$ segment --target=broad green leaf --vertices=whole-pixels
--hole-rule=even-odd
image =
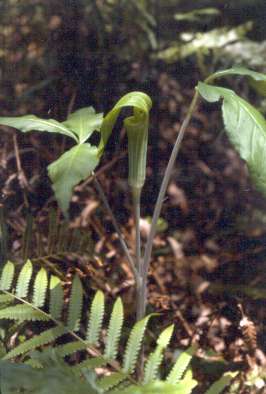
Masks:
[[[12,117],[0,117],[0,125],[4,125],[18,129],[23,132],[36,131],[45,131],[53,133],[59,133],[67,136],[73,138],[77,142],[78,142],[77,138],[73,132],[67,127],[63,124],[55,120],[51,119],[42,119],[34,115],[24,115],[26,116]]]
[[[261,73],[251,70],[247,69],[243,67],[235,67],[225,70],[218,71],[211,75],[208,79],[212,79],[211,80],[219,78],[230,75],[235,75],[246,76],[251,78],[256,81],[262,81],[260,82],[266,81],[266,74]]]
[[[71,198],[73,187],[77,185],[81,181],[87,178],[95,168],[99,161],[97,148],[88,143],[84,143],[76,146],[66,152],[57,160],[48,166],[49,176],[53,184],[53,188],[57,200],[64,214],[67,214],[67,212]]]
[[[230,140],[240,155],[242,159],[246,161],[252,179],[259,190],[266,196],[266,121],[259,111],[246,101],[238,96],[231,90],[216,86],[212,86],[201,82],[197,85],[197,89],[203,98],[210,102],[215,102],[223,98],[222,110],[224,123]]]
[[[152,105],[151,99],[144,92],[131,92],[122,97],[116,104],[112,110],[105,116],[100,130],[101,134],[101,139],[99,147],[99,155],[101,156],[119,115],[122,109],[126,107],[133,107],[133,112],[132,116],[125,118],[124,122],[128,137],[128,142],[129,146],[128,150],[129,158],[129,183],[131,187],[142,188],[145,179],[146,167],[146,159],[148,135],[149,112]]]
[[[62,123],[64,125],[68,128],[72,130],[77,136],[80,144],[86,141],[94,131],[99,131],[103,120],[103,113],[95,113],[94,107],[86,107],[78,110],[72,113],[68,116],[67,120]]]

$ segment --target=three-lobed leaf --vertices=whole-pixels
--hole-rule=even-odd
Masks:
[[[103,113],[96,113],[93,107],[84,107],[72,113],[68,116],[67,120],[62,123],[65,126],[70,129],[75,133],[79,140],[80,144],[85,142],[91,135],[95,131],[99,131],[103,120]]]
[[[87,143],[77,145],[66,152],[57,160],[48,166],[48,172],[53,185],[52,186],[57,200],[63,212],[67,214],[68,209],[71,198],[73,187],[90,175],[97,165],[99,161],[97,148]]]

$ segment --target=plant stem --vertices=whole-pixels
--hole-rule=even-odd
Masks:
[[[141,276],[142,272],[140,271],[142,270],[141,263],[141,247],[140,226],[140,200],[141,190],[137,188],[132,188],[133,204],[134,213],[135,229],[135,251],[136,267],[139,275]]]
[[[146,245],[145,250],[143,262],[142,275],[142,280],[140,292],[140,314],[139,319],[143,318],[145,314],[147,299],[147,279],[148,273],[151,257],[153,242],[156,232],[156,227],[162,207],[163,202],[165,195],[176,159],[187,127],[190,121],[197,104],[198,99],[199,95],[197,91],[196,91],[193,98],[189,108],[186,116],[182,124],[169,160],[159,192],[154,211],[151,226]]]
[[[133,273],[136,282],[137,288],[140,284],[140,279],[133,259],[130,253],[127,245],[120,230],[119,226],[113,213],[108,201],[106,197],[103,189],[101,185],[94,172],[93,171],[92,175],[94,179],[95,186],[109,215],[110,215],[111,220],[119,239],[122,248],[127,258]]]
[[[135,254],[136,266],[138,274],[138,282],[136,288],[137,301],[136,302],[136,320],[139,321],[143,317],[142,300],[142,294],[143,272],[143,267],[141,255],[141,245],[140,222],[140,204],[141,188],[132,188],[133,206],[134,213],[135,229]]]

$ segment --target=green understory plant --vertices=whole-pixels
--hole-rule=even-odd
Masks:
[[[31,330],[36,322],[42,323],[42,332],[24,340],[11,350],[6,349],[6,353],[0,361],[0,389],[2,394],[9,394],[17,392],[38,393],[48,393],[52,390],[58,394],[76,393],[99,394],[104,393],[129,394],[133,393],[189,394],[198,383],[193,379],[189,364],[196,348],[192,346],[180,355],[163,380],[159,372],[163,359],[163,354],[172,337],[174,326],[171,325],[163,330],[157,339],[155,348],[147,356],[143,372],[139,378],[136,377],[136,369],[146,328],[152,315],[147,316],[136,323],[130,331],[123,356],[120,358],[122,329],[124,317],[122,300],[119,298],[115,301],[109,321],[107,331],[102,329],[105,310],[104,294],[100,291],[95,294],[89,311],[84,310],[85,304],[83,287],[78,275],[74,276],[67,310],[64,309],[64,293],[61,280],[43,268],[35,272],[32,264],[29,259],[18,271],[13,263],[6,262],[0,280],[0,321],[16,321],[18,334],[24,325],[30,323]],[[216,391],[207,391],[208,394],[220,392],[237,373],[224,374],[223,379],[215,383]],[[105,368],[104,376],[97,376],[94,369]],[[19,357],[23,364],[11,364],[9,360]]]
[[[182,124],[166,169],[153,214],[150,231],[143,253],[142,254],[139,226],[140,214],[140,201],[142,188],[145,180],[149,116],[149,112],[151,108],[151,100],[147,95],[141,92],[133,92],[125,95],[105,117],[96,113],[92,108],[85,108],[77,111],[70,115],[66,121],[61,123],[51,120],[45,121],[32,115],[16,118],[0,118],[0,124],[17,128],[25,132],[33,129],[52,132],[58,132],[71,137],[76,142],[76,146],[67,151],[56,161],[49,166],[48,170],[58,203],[66,215],[74,185],[91,174],[94,175],[95,184],[110,215],[135,277],[137,297],[137,321],[142,322],[146,319],[145,315],[147,299],[147,279],[151,257],[153,242],[163,202],[174,164],[187,127],[192,117],[200,96],[209,102],[216,102],[222,100],[222,112],[224,124],[230,140],[239,153],[241,158],[246,162],[252,179],[261,192],[266,194],[266,168],[265,164],[266,154],[266,121],[259,111],[233,91],[227,88],[212,85],[215,80],[229,76],[245,76],[254,80],[258,83],[266,82],[266,75],[238,67],[214,73],[203,82],[199,82],[187,114]],[[101,186],[93,172],[99,162],[120,113],[126,107],[133,108],[132,116],[125,118],[124,123],[128,138],[129,174],[128,179],[133,198],[134,214],[136,225],[136,241],[135,260],[131,255]],[[93,146],[86,142],[94,130],[100,132],[100,142],[98,146]],[[19,295],[22,302],[23,296]]]

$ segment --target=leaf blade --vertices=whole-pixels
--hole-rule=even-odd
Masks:
[[[84,143],[76,146],[66,152],[57,160],[48,166],[48,173],[53,185],[52,186],[57,200],[64,214],[66,214],[68,209],[71,198],[73,188],[81,181],[88,177],[98,164],[99,160],[97,155],[98,151],[96,147],[92,146],[88,143]]]
[[[67,120],[62,123],[64,125],[75,133],[79,139],[79,143],[84,143],[90,136],[94,131],[99,131],[103,120],[103,113],[96,113],[93,107],[84,107],[72,113],[68,116]]]
[[[250,104],[238,96],[231,90],[216,86],[212,86],[201,82],[197,85],[197,89],[203,98],[210,102],[215,102],[223,98],[222,110],[224,123],[229,139],[236,149],[242,159],[246,161],[251,177],[258,189],[266,196],[266,168],[265,164],[266,160],[266,121],[260,112]]]
[[[73,132],[61,123],[53,119],[43,119],[38,117],[34,115],[24,115],[26,116],[12,117],[0,117],[0,124],[3,125],[15,128],[23,132],[36,131],[45,131],[53,133],[59,133],[67,136],[73,138],[77,142],[77,138]]]

